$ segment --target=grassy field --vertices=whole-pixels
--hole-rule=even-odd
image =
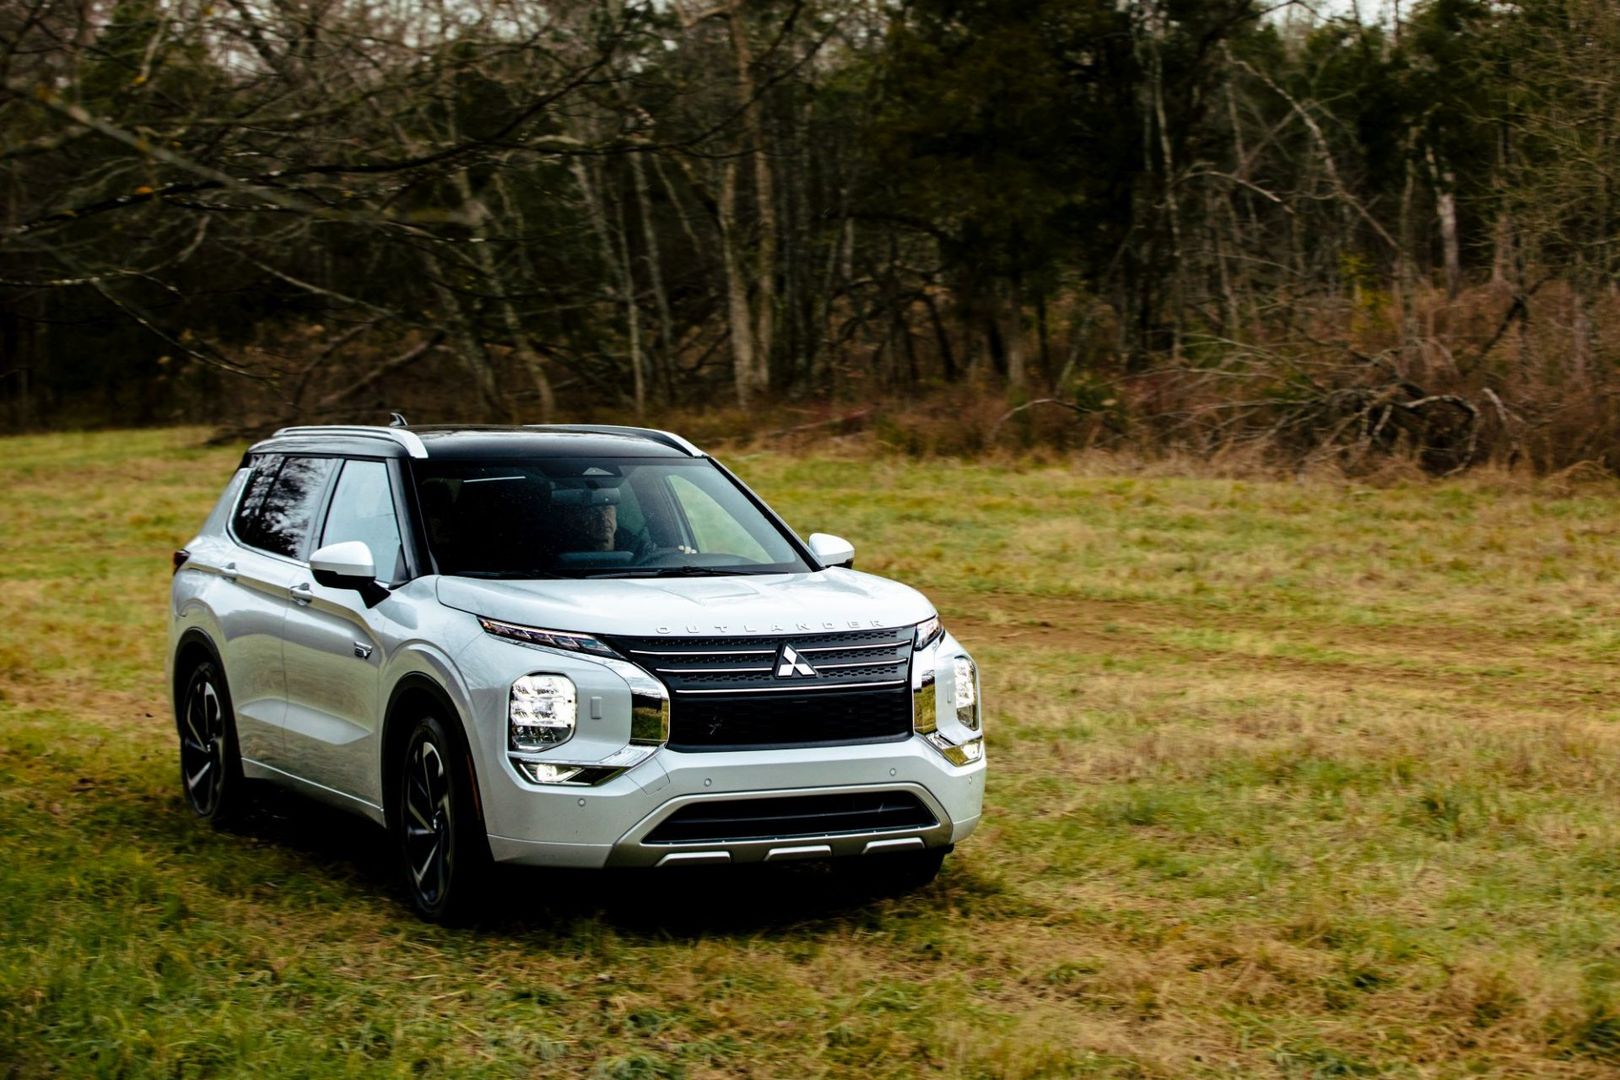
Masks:
[[[1620,709],[1611,697],[1620,577],[1620,489],[1466,481],[1386,487],[1115,475],[1100,466],[1033,468],[736,454],[730,462],[798,527],[847,534],[863,567],[920,585],[983,664],[991,770],[985,823],[927,891],[877,899],[822,872],[675,877],[522,873],[503,879],[506,913],[476,932],[435,929],[414,920],[392,888],[377,833],[326,811],[279,798],[236,834],[195,826],[181,803],[161,675],[168,554],[204,516],[237,452],[201,448],[199,431],[0,439],[0,1075],[769,1077],[1614,1076],[1620,1064]]]

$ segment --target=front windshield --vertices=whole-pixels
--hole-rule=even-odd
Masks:
[[[565,459],[533,458],[512,460],[446,460],[415,463],[417,491],[431,549],[441,574],[494,578],[633,577],[801,572],[810,569],[788,538],[723,473],[706,460]]]

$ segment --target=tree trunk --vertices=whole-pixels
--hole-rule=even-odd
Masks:
[[[645,258],[659,322],[658,346],[655,352],[655,368],[666,399],[673,396],[673,379],[672,372],[674,343],[673,322],[661,268],[661,251],[652,209],[642,155],[632,154],[630,160],[645,248]]]
[[[738,405],[745,408],[750,404],[755,386],[754,372],[755,368],[754,329],[747,294],[747,284],[740,265],[736,220],[737,182],[735,161],[726,161],[722,166],[721,192],[717,208],[727,300],[727,314],[733,360],[734,382]]]
[[[1000,319],[998,328],[1005,357],[1007,380],[1010,388],[1022,391],[1027,381],[1027,351],[1021,306],[1017,290],[1013,288],[1001,306]]]
[[[639,315],[623,232],[622,209],[618,220],[620,245],[616,245],[609,227],[603,202],[606,192],[598,192],[598,186],[582,158],[575,157],[571,163],[571,168],[586,204],[587,214],[597,239],[604,268],[611,276],[616,299],[624,306],[628,357],[631,367],[633,399],[638,418],[643,414],[645,403],[645,387],[641,353]]]
[[[1506,285],[1509,279],[1509,271],[1512,261],[1512,231],[1511,219],[1506,209],[1497,212],[1493,226],[1493,250],[1491,284],[1496,287]]]
[[[953,384],[958,378],[957,365],[949,333],[940,314],[936,300],[925,287],[922,296],[934,330],[945,381]]]
[[[1181,358],[1183,329],[1183,307],[1185,300],[1185,278],[1183,245],[1174,161],[1164,106],[1163,62],[1157,34],[1150,31],[1153,115],[1156,123],[1158,148],[1161,161],[1164,207],[1170,233],[1171,287],[1169,300],[1171,331],[1171,357],[1178,362]]]
[[[455,171],[454,180],[464,208],[473,214],[472,236],[478,242],[471,245],[474,259],[483,279],[483,290],[496,298],[504,326],[519,360],[534,386],[538,397],[541,422],[549,422],[555,414],[556,403],[554,390],[544,370],[540,359],[506,290],[506,277],[500,273],[487,239],[482,205],[475,201],[466,169]]]
[[[627,349],[631,365],[635,413],[638,421],[644,418],[646,403],[646,384],[639,303],[637,301],[623,198],[616,200],[616,215],[620,280],[620,291],[624,302],[627,333]]]
[[[1448,166],[1442,168],[1431,146],[1426,153],[1435,193],[1437,213],[1442,241],[1444,269],[1448,299],[1455,300],[1461,291],[1461,270],[1455,192],[1455,172]]]
[[[754,314],[755,329],[750,376],[754,389],[767,390],[770,382],[770,364],[774,338],[777,246],[777,220],[773,175],[764,135],[762,110],[754,77],[752,51],[743,12],[745,0],[730,0],[727,11],[736,67],[736,83],[745,136],[751,152],[754,176],[757,229],[755,272],[756,300]]]
[[[1417,132],[1414,128],[1408,135],[1405,178],[1399,210],[1398,239],[1396,246],[1396,275],[1397,303],[1400,307],[1401,337],[1401,353],[1405,362],[1400,373],[1404,376],[1411,374],[1410,364],[1418,357],[1419,324],[1417,314],[1417,270],[1413,254],[1415,243],[1413,205],[1417,182],[1416,169],[1411,153]]]
[[[553,385],[544,368],[544,356],[521,324],[509,300],[506,317],[509,327],[516,327],[514,338],[519,358],[536,389],[541,422],[550,422],[556,416],[556,399]],[[519,203],[512,198],[506,181],[500,171],[492,174],[492,181],[515,233],[520,236],[527,234],[527,225]],[[515,255],[526,280],[531,281],[538,279],[524,246],[518,245]],[[507,276],[502,274],[503,283]]]
[[[463,309],[460,297],[444,284],[443,265],[432,251],[424,251],[421,256],[435,296],[444,311],[444,317],[452,327],[457,346],[457,354],[467,369],[486,413],[492,419],[509,419],[499,393],[491,361],[472,320]]]

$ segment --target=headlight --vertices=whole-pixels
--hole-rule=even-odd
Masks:
[[[958,657],[954,658],[954,683],[955,705],[958,722],[970,730],[978,731],[980,727],[980,712],[977,694],[976,669],[973,661],[966,657]]]
[[[607,657],[618,657],[618,653],[595,637],[589,634],[528,627],[480,616],[478,620],[484,631],[492,635],[525,644],[548,647],[569,651],[584,652]]]
[[[512,750],[520,752],[540,751],[567,741],[574,732],[576,724],[576,693],[574,683],[564,675],[532,674],[521,677],[512,684],[509,700],[509,745]]]

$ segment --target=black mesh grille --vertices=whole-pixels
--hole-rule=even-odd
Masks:
[[[912,730],[911,702],[903,687],[845,693],[824,691],[799,695],[773,694],[720,695],[676,698],[672,704],[670,749],[698,751],[892,741],[908,737]]]
[[[766,840],[925,828],[938,824],[936,818],[913,793],[902,791],[887,791],[703,801],[683,806],[653,830],[643,842],[650,844]]]
[[[607,639],[623,654],[661,679],[671,691],[671,749],[692,751],[803,746],[887,741],[908,738],[912,728],[909,680],[913,633],[910,627],[722,637],[670,636]],[[781,676],[785,646],[815,673]]]

